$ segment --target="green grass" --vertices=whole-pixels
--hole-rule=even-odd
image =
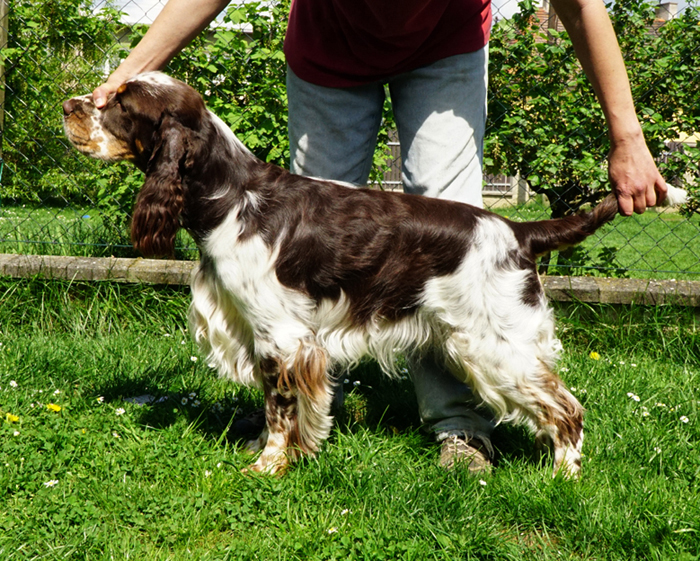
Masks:
[[[282,478],[242,475],[239,471],[251,461],[228,428],[230,420],[260,405],[260,395],[217,379],[198,357],[184,326],[188,291],[110,284],[76,284],[2,280],[0,288],[0,559],[282,559],[364,559],[615,560],[647,559],[687,561],[700,558],[700,319],[694,309],[593,307],[576,304],[557,307],[559,333],[565,348],[560,372],[587,409],[582,480],[574,482],[551,478],[551,458],[537,460],[531,437],[520,428],[499,427],[493,439],[499,453],[493,474],[476,479],[459,470],[447,472],[437,467],[438,449],[420,426],[409,381],[384,381],[371,364],[345,376],[349,394],[338,424],[317,459],[302,462]],[[162,402],[139,406],[124,399],[150,393]]]
[[[0,253],[9,253],[98,257],[112,256],[121,257],[137,257],[130,241],[128,229],[122,222],[115,222],[95,208],[14,206],[4,207],[0,206]],[[183,229],[178,233],[177,248],[177,257],[181,259],[194,259],[197,255],[194,242]]]

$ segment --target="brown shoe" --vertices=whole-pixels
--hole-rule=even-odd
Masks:
[[[440,465],[447,469],[451,469],[458,465],[467,469],[470,473],[475,475],[487,473],[491,472],[492,464],[485,445],[479,439],[474,439],[468,440],[459,435],[450,435],[441,441]]]

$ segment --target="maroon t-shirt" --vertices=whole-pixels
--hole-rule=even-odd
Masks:
[[[348,87],[382,80],[450,56],[479,50],[488,43],[492,19],[491,0],[292,0],[285,45],[285,54],[289,65],[296,75],[308,82],[329,87]]]

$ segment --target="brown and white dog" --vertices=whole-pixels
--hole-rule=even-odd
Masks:
[[[212,114],[194,89],[161,73],[144,73],[123,84],[102,110],[96,109],[89,94],[63,103],[65,134],[81,153],[108,161],[129,160],[145,173],[145,183],[136,200],[131,229],[133,245],[146,256],[171,256],[177,229],[184,227],[193,235],[202,256],[192,281],[191,331],[210,364],[225,378],[264,389],[267,429],[250,447],[263,452],[249,469],[277,473],[302,454],[314,455],[331,430],[332,370],[351,366],[367,355],[375,358],[388,375],[395,373],[397,354],[435,352],[457,378],[467,383],[501,420],[524,423],[554,448],[554,471],[574,476],[580,471],[584,410],[554,372],[559,344],[536,267],[537,255],[580,242],[617,214],[617,201],[611,194],[590,213],[554,220],[518,224],[472,206],[447,201],[345,186],[337,183],[298,176],[254,157],[219,118]],[[673,190],[677,203],[684,193]]]

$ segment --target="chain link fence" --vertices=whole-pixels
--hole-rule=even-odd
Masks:
[[[143,177],[128,164],[106,164],[83,157],[70,147],[62,132],[62,100],[88,92],[100,84],[145,32],[166,0],[0,0],[1,63],[0,74],[0,127],[3,133],[0,160],[0,253],[134,257],[128,234],[129,214]],[[548,4],[503,0],[494,4],[488,133],[485,148],[484,204],[512,220],[532,220],[564,215],[596,201],[605,193],[607,142],[603,117],[560,23]],[[167,71],[193,85],[257,156],[284,166],[289,162],[286,129],[285,64],[281,51],[290,0],[234,3],[169,66]],[[628,64],[635,97],[650,148],[667,180],[695,192],[698,183],[700,117],[698,72],[700,27],[697,4],[691,3],[652,5],[637,1],[618,1],[609,8]],[[651,210],[643,215],[617,219],[579,247],[544,260],[542,271],[560,274],[690,279],[700,279],[700,225],[693,202],[680,212]],[[387,101],[384,126],[380,132],[371,181],[377,188],[401,189],[399,140],[392,126],[391,107]],[[191,259],[198,257],[192,240],[183,232],[178,242],[178,258]]]

